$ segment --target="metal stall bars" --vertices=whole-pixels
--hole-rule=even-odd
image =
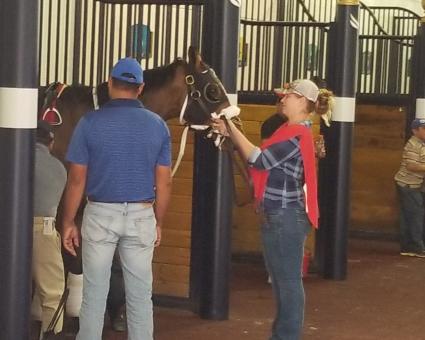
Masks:
[[[332,0],[322,0],[318,1],[306,0],[273,1],[269,0],[259,3],[253,0],[243,2],[242,11],[239,63],[238,88],[241,102],[250,103],[274,103],[270,90],[283,83],[296,78],[317,76],[324,78],[326,74],[326,66],[327,53],[326,49],[329,23],[335,17],[336,3]],[[419,16],[408,10],[395,7],[388,8],[375,6],[369,7],[359,1],[359,23],[360,43],[359,47],[357,97],[363,101],[407,101],[410,88],[410,68],[413,42],[413,38],[416,34],[419,21]]]
[[[145,70],[170,63],[177,57],[185,57],[190,45],[200,46],[202,30],[202,1],[144,1],[142,5],[133,1],[57,0],[40,0],[39,53],[39,85],[44,86],[55,81],[93,86],[106,80],[112,66],[118,59],[128,56],[137,58]]]

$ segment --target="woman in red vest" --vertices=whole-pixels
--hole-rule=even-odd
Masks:
[[[302,265],[305,239],[311,227],[317,228],[318,222],[317,185],[315,163],[315,153],[310,119],[313,112],[321,115],[329,112],[332,94],[328,91],[320,90],[311,80],[297,80],[281,89],[275,89],[276,94],[281,98],[281,113],[288,119],[270,138],[265,140],[260,149],[253,145],[235,126],[231,121],[213,120],[213,128],[221,134],[229,136],[249,165],[254,187],[255,198],[263,216],[263,222],[261,227],[265,261],[272,280],[273,289],[277,302],[277,314],[273,324],[271,340],[297,340],[301,338],[304,313],[304,290],[302,280]]]

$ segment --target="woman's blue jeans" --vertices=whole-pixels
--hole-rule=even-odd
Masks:
[[[271,340],[297,340],[301,339],[304,314],[304,291],[302,279],[302,267],[304,251],[304,244],[307,234],[311,227],[307,215],[303,209],[286,208],[270,211],[265,211],[262,227],[262,236],[266,265],[272,280],[273,290],[276,298],[277,308],[277,313],[273,324]]]

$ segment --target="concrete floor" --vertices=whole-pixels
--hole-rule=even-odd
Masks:
[[[371,339],[400,340],[418,340],[425,339],[423,324],[425,319],[425,259],[399,257],[397,243],[378,241],[351,240],[349,250],[349,275],[347,281],[329,281],[312,275],[305,279],[306,298],[306,313],[303,340],[367,340]],[[155,307],[155,340],[231,340],[235,339],[252,340],[268,339],[274,311],[274,304],[270,285],[266,281],[266,274],[261,264],[238,264],[233,265],[231,288],[231,302],[230,317],[228,321],[210,321],[202,320],[192,313],[175,309]],[[115,333],[105,326],[105,340],[122,340],[127,338],[124,334]],[[66,339],[74,339],[71,335]]]

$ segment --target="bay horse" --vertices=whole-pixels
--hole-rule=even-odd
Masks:
[[[211,118],[211,113],[218,113],[230,105],[225,89],[211,68],[203,62],[202,58],[195,48],[190,47],[188,52],[189,60],[177,59],[169,65],[143,71],[145,86],[143,92],[139,98],[145,107],[161,116],[165,120],[180,117],[182,122],[190,124],[208,124]],[[79,120],[85,113],[94,109],[97,103],[103,105],[109,98],[106,81],[94,89],[88,86],[74,85],[67,86],[59,83],[54,83],[47,88],[41,110],[40,118],[46,120],[55,126],[56,138],[52,153],[64,162],[67,148],[74,129]]]

